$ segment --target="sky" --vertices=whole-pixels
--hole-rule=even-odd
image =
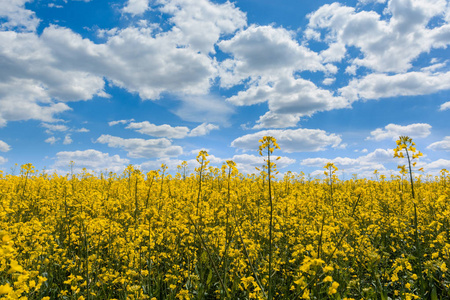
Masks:
[[[165,163],[173,174],[184,160],[192,173],[197,166],[196,156],[200,150],[207,150],[211,166],[220,166],[227,160],[234,160],[242,173],[254,173],[264,160],[258,153],[259,141],[265,135],[275,136],[280,147],[274,153],[280,174],[290,171],[320,177],[327,162],[334,162],[342,179],[373,176],[374,169],[384,175],[398,174],[397,165],[406,162],[392,157],[396,139],[401,135],[410,136],[423,154],[414,169],[423,168],[425,174],[437,175],[442,168],[450,169],[450,2],[445,0],[355,0],[351,1],[247,0],[226,1],[218,0],[77,0],[0,0],[0,169],[7,173],[19,174],[21,164],[32,163],[37,169],[64,174],[70,171],[72,161],[74,171],[121,172],[130,163],[145,172],[158,169]]]

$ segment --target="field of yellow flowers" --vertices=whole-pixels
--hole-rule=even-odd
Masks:
[[[219,168],[209,167],[207,152],[200,152],[195,171],[187,175],[187,165],[182,163],[176,176],[169,175],[165,166],[145,174],[130,165],[122,174],[94,175],[87,172],[63,176],[40,173],[29,164],[23,166],[19,176],[0,174],[0,299],[298,299],[450,299],[450,177],[444,169],[441,175],[431,179],[415,178],[413,185],[407,176],[395,176],[388,180],[382,176],[377,180],[355,179],[341,181],[334,175],[335,167],[331,164],[326,166],[327,180],[308,180],[303,176],[286,173],[283,179],[275,180],[271,174],[276,169],[270,155],[277,145],[268,140],[259,151],[268,158],[266,167],[256,175],[241,175],[231,160]]]

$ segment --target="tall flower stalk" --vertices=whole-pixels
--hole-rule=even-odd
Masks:
[[[405,152],[408,164],[408,169],[407,171],[405,165],[399,165],[400,172],[403,174],[409,171],[411,187],[411,194],[413,199],[414,211],[414,218],[415,240],[417,255],[418,259],[419,277],[419,281],[420,295],[423,300],[425,292],[424,291],[423,264],[422,260],[423,256],[419,238],[418,226],[417,207],[415,199],[414,184],[412,173],[412,167],[415,167],[417,162],[413,161],[423,155],[422,153],[415,148],[415,144],[410,137],[406,136],[400,136],[396,142],[397,146],[394,150],[394,157],[404,158],[403,150]]]
[[[415,144],[410,137],[406,136],[400,136],[396,142],[397,146],[394,150],[394,158],[396,157],[400,158],[404,158],[403,149],[405,152],[408,163],[408,169],[410,177],[411,189],[412,198],[415,199],[414,185],[412,173],[412,167],[415,167],[417,162],[413,161],[424,155],[415,148]],[[400,165],[398,166],[401,170],[405,170],[405,165]]]
[[[269,198],[270,212],[269,235],[269,278],[268,299],[271,300],[273,299],[273,295],[272,286],[273,285],[272,278],[272,272],[273,250],[272,252],[273,244],[273,204],[271,186],[271,179],[275,177],[272,175],[272,172],[276,172],[276,167],[275,163],[271,162],[271,155],[275,149],[280,149],[277,143],[275,138],[270,136],[265,136],[259,141],[261,144],[259,147],[259,155],[264,156],[264,152],[268,153],[267,154],[267,159],[263,160],[265,161],[268,173],[268,188]]]

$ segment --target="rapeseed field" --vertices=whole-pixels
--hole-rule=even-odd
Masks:
[[[122,174],[90,174],[87,170],[79,174],[65,175],[39,173],[31,164],[23,165],[18,176],[0,173],[0,299],[319,299],[450,299],[450,176],[446,169],[433,178],[414,175],[415,162],[421,155],[409,137],[399,137],[394,156],[408,158],[407,164],[399,168],[399,175],[388,178],[381,175],[374,180],[353,178],[345,181],[338,180],[335,167],[331,162],[324,167],[326,180],[313,179],[287,172],[282,179],[276,179],[276,139],[267,136],[261,141],[260,154],[265,157],[265,166],[251,175],[241,174],[233,161],[228,161],[220,168],[210,167],[206,151],[199,152],[194,172],[188,175],[186,163],[180,164],[177,175],[170,175],[165,165],[146,174],[130,165]]]

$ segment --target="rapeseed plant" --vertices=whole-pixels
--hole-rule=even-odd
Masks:
[[[70,173],[65,176],[37,172],[32,165],[24,165],[18,175],[0,173],[0,299],[269,299],[450,299],[449,267],[450,263],[450,201],[449,173],[444,169],[437,177],[420,179],[412,173],[419,153],[409,139],[399,143],[397,155],[410,156],[410,164],[405,164],[403,176],[370,180],[355,176],[348,180],[338,181],[332,166],[327,167],[328,177],[326,181],[286,173],[281,181],[276,179],[273,152],[276,148],[275,139],[263,138],[260,150],[266,161],[261,173],[246,175],[240,174],[234,162],[228,161],[219,169],[208,165],[207,152],[199,153],[197,167],[183,162],[178,169],[179,175],[172,177],[165,166],[145,174],[131,165],[121,174],[93,174],[85,170],[78,174]]]

